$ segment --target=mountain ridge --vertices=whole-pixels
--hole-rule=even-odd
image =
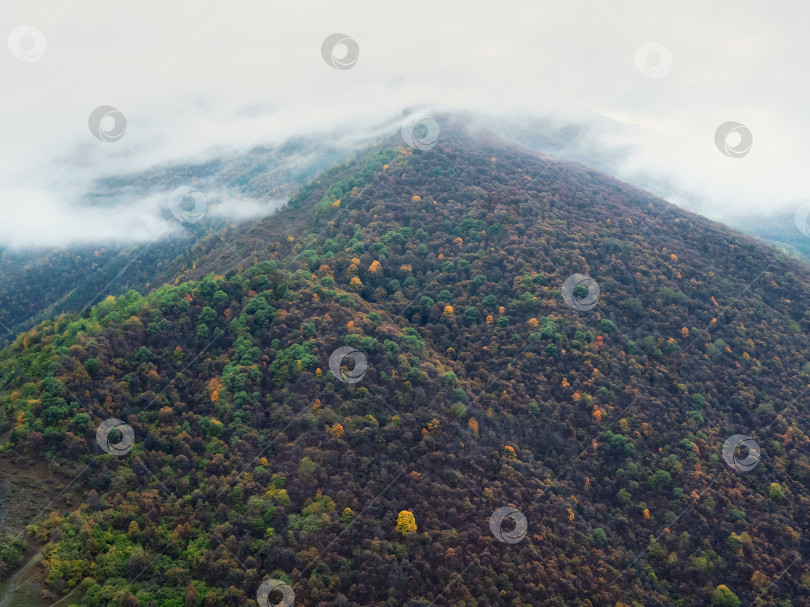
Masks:
[[[321,175],[276,215],[221,236],[228,245],[192,255],[197,267],[145,297],[133,292],[45,323],[19,336],[0,356],[4,466],[41,454],[62,474],[81,473],[89,500],[68,514],[36,521],[27,529],[30,541],[43,544],[50,597],[78,587],[85,605],[250,604],[263,578],[282,578],[295,592],[297,605],[624,605],[735,604],[723,589],[756,604],[779,605],[805,594],[808,581],[797,564],[805,558],[808,517],[806,413],[795,405],[807,386],[808,270],[793,260],[779,258],[763,244],[588,168],[543,157],[442,121],[438,144],[426,151],[379,143],[350,163]],[[763,447],[762,462],[745,474],[728,467],[720,449],[736,433],[753,433]],[[136,443],[123,458],[101,452],[95,445],[95,430],[107,415],[132,426]],[[369,363],[361,382],[346,384],[329,371],[329,356],[340,345],[360,351]],[[527,519],[527,536],[512,545],[490,532],[488,518],[503,505],[518,509]],[[562,285],[575,274],[591,277],[601,291],[594,309],[577,309]]]

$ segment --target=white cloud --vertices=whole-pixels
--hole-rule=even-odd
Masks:
[[[409,106],[424,104],[509,115],[521,112],[581,119],[593,112],[617,119],[629,127],[588,133],[595,145],[626,146],[633,151],[617,171],[625,178],[648,176],[677,185],[701,201],[703,212],[716,215],[729,207],[765,211],[810,199],[810,188],[803,176],[810,123],[802,101],[810,97],[809,6],[796,0],[775,5],[727,0],[710,3],[694,0],[677,3],[587,0],[545,2],[509,0],[475,7],[459,1],[312,3],[213,1],[110,3],[94,1],[45,0],[5,7],[0,27],[3,42],[19,25],[30,25],[43,32],[48,44],[40,60],[28,63],[17,60],[7,48],[0,48],[0,105],[0,202],[4,216],[0,243],[64,244],[89,238],[162,233],[157,217],[128,216],[144,209],[86,211],[75,204],[92,179],[210,154],[217,146],[231,156],[258,144],[342,126],[359,137]],[[755,137],[751,153],[740,159],[725,158],[714,146],[714,129],[729,119],[748,125]],[[118,143],[104,143],[92,137],[86,121],[92,109],[105,103],[121,110],[127,118],[127,132]],[[321,41],[336,31],[357,39],[361,54],[353,70],[334,70],[321,59]],[[672,66],[663,78],[641,75],[633,58],[638,45],[656,40],[672,51]]]

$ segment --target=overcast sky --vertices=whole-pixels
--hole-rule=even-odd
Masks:
[[[222,145],[236,153],[255,143],[280,142],[288,136],[350,125],[359,135],[416,104],[513,115],[517,111],[588,121],[595,112],[629,126],[600,142],[607,146],[629,146],[635,152],[620,170],[621,177],[643,174],[673,180],[686,192],[699,195],[708,214],[731,210],[793,208],[810,198],[810,182],[805,178],[810,137],[810,35],[810,5],[802,2],[679,1],[507,1],[479,4],[449,0],[327,2],[186,0],[111,3],[93,0],[48,0],[4,6],[0,15],[0,62],[0,203],[3,207],[0,243],[66,244],[100,237],[141,238],[160,230],[134,208],[125,216],[78,208],[74,200],[95,176],[144,170],[161,163],[191,159]],[[100,141],[92,134],[87,121],[95,108],[105,105],[118,109],[126,120],[126,130],[117,142]],[[360,55],[351,69],[334,69],[322,56],[323,41],[336,32],[354,40]],[[716,129],[731,120],[743,126],[729,131],[725,156],[716,145]],[[334,57],[340,61],[347,47],[339,46]],[[114,122],[108,117],[101,127],[109,131]]]

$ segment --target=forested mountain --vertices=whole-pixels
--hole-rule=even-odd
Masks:
[[[416,150],[389,139],[316,177],[274,216],[221,232],[185,252],[186,272],[148,295],[132,291],[76,313],[52,317],[20,335],[0,355],[0,468],[33,478],[45,469],[62,483],[24,521],[7,517],[1,555],[5,577],[37,548],[42,550],[43,605],[254,605],[263,581],[279,580],[294,593],[295,606],[488,606],[806,605],[809,599],[810,473],[807,406],[810,270],[761,243],[583,166],[538,155],[445,119],[436,147]],[[722,449],[734,435],[746,435],[748,453]],[[23,494],[5,491],[11,513]],[[331,355],[344,345],[351,354],[342,363]]]
[[[634,147],[629,144],[619,144],[614,142],[631,140],[635,136],[644,136],[644,129],[615,121],[603,116],[596,115],[589,121],[564,121],[535,118],[517,115],[508,117],[489,116],[477,122],[484,122],[508,140],[543,154],[580,163],[612,175],[626,175],[632,185],[651,191],[664,198],[679,199],[679,206],[701,213],[770,244],[778,251],[805,261],[810,260],[810,242],[805,225],[809,209],[805,201],[795,200],[795,206],[773,205],[762,212],[748,208],[725,205],[720,208],[707,204],[700,196],[675,178],[651,171],[645,172],[627,168],[633,165]]]
[[[68,247],[40,247],[32,249],[0,249],[0,343],[6,345],[17,333],[59,313],[79,311],[96,303],[108,295],[121,295],[131,289],[148,292],[167,282],[175,280],[195,264],[192,251],[212,247],[217,234],[238,220],[208,212],[203,224],[175,221],[167,203],[173,188],[190,184],[203,191],[214,182],[218,189],[249,199],[284,199],[321,171],[346,158],[346,142],[301,138],[276,146],[258,146],[232,158],[217,157],[204,161],[169,166],[151,167],[143,172],[97,180],[76,204],[78,209],[114,210],[121,207],[144,206],[144,199],[159,199],[161,212],[153,219],[164,218],[177,226],[177,232],[158,237],[150,241],[131,243],[110,242],[92,246],[78,243]],[[215,210],[218,200],[209,200],[207,211]],[[149,215],[150,209],[144,209],[143,215]]]

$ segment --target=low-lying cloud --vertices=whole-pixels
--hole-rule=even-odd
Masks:
[[[602,164],[617,175],[721,220],[727,212],[762,213],[794,207],[810,196],[804,173],[810,122],[802,102],[810,92],[808,65],[810,7],[797,1],[767,6],[750,0],[640,5],[634,2],[512,0],[474,9],[462,2],[358,3],[255,4],[205,0],[190,5],[149,0],[114,7],[96,0],[75,4],[49,0],[4,8],[0,39],[10,43],[0,50],[0,82],[3,86],[0,151],[0,246],[63,246],[107,240],[136,241],[164,237],[178,230],[165,215],[165,195],[179,184],[161,183],[163,165],[240,157],[258,145],[278,145],[302,134],[327,139],[338,148],[381,134],[405,108],[424,105],[500,117],[550,118],[553,125],[577,124],[578,137],[558,152],[590,164]],[[86,202],[98,178],[137,174],[153,180],[146,198]],[[276,210],[280,197],[260,196],[251,202],[236,199],[240,192],[225,188],[218,211],[237,221]],[[725,156],[715,145],[715,129],[730,120],[750,128],[754,144],[742,158]],[[115,142],[99,139],[87,123],[95,107],[115,107],[126,119],[126,132]],[[360,57],[347,69],[323,60],[322,42],[337,31],[355,39]],[[42,36],[20,36],[20,26],[30,26]]]
[[[169,237],[182,237],[185,231],[198,224],[219,224],[243,221],[271,215],[287,203],[287,198],[250,199],[221,190],[200,192],[203,201],[196,211],[192,208],[173,213],[169,201],[170,192],[159,192],[141,196],[120,196],[109,204],[66,204],[51,196],[43,195],[35,190],[10,191],[16,200],[24,201],[25,209],[9,221],[0,225],[0,242],[10,249],[22,249],[34,247],[67,247],[77,245],[150,242]]]

